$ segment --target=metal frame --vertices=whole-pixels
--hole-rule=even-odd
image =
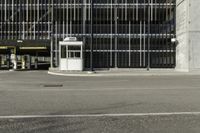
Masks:
[[[175,60],[176,49],[175,45],[171,42],[171,38],[175,38],[175,10],[176,12],[175,0],[0,0],[0,42],[12,40],[51,40],[51,67],[57,67],[59,63],[58,42],[69,36],[77,37],[79,41],[84,41],[84,51],[85,67],[91,70],[95,68],[164,68],[174,68],[176,63]],[[1,42],[0,45],[4,45]]]

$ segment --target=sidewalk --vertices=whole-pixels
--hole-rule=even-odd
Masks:
[[[176,76],[181,75],[179,76],[190,75],[200,75],[200,71],[182,72],[177,71],[174,69],[151,69],[148,71],[145,69],[112,69],[110,70],[101,70],[92,72],[88,71],[78,72],[80,71],[68,71],[50,70],[49,69],[48,74],[60,76],[93,76],[166,76]]]

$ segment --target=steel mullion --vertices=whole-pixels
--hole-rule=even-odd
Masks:
[[[104,19],[105,15],[105,14],[104,10],[107,8],[100,8],[100,9],[102,13],[101,19],[103,20],[100,21],[102,26],[100,27],[102,27],[101,30],[101,34],[104,34],[104,30],[105,20],[104,21],[105,17]],[[105,44],[106,40],[104,39],[106,39],[104,35],[102,35],[101,41],[102,41],[101,45],[102,43],[101,49],[104,50],[105,46]],[[104,53],[106,52],[102,52],[101,54],[102,60],[103,63],[105,63],[105,54]],[[101,64],[100,67],[104,66],[102,67],[106,66],[104,65],[106,64]]]
[[[162,67],[164,67],[164,61],[165,53],[163,51],[165,48],[164,44],[165,46],[164,41],[164,33],[165,35],[164,28],[164,23],[165,17],[164,19],[164,14],[162,16]],[[162,10],[164,10],[164,4],[162,4]],[[162,12],[164,13],[166,12]]]
[[[30,10],[29,8],[30,12],[29,14],[30,20],[30,26],[29,30],[30,40],[32,39],[32,32],[33,34],[32,30],[33,26],[34,26],[33,21],[32,17],[33,19],[32,12],[32,1],[30,1]]]
[[[66,21],[66,32],[68,38],[69,34],[68,36],[69,32],[69,7],[68,0],[65,1],[67,1],[66,6],[66,14],[67,12]]]
[[[102,28],[99,28],[100,30],[100,36],[99,37],[101,38],[98,38],[100,43],[101,44],[97,44],[99,45],[99,49],[102,50],[103,48],[104,43],[103,45],[103,43],[104,38],[102,37],[104,37],[102,34]],[[99,18],[100,18],[100,21],[99,22],[101,23],[97,24],[101,27],[103,26],[103,21],[104,23],[103,18],[103,12],[101,8],[100,7],[99,12],[102,13]],[[99,55],[99,60],[102,60],[103,62],[103,56],[101,52]],[[99,66],[101,66],[101,64],[99,61]],[[98,19],[95,20],[98,21]],[[97,54],[98,54],[98,53],[97,52]],[[103,38],[103,39],[102,39],[102,38]]]
[[[146,63],[145,62],[145,54],[146,56],[145,51],[146,53],[145,49],[146,50],[145,46],[146,40],[145,42],[146,36],[146,32],[145,34],[146,31],[145,30],[146,26],[145,28],[146,24],[145,26],[146,14],[146,5],[145,7],[146,1],[144,0],[144,7],[143,14],[144,12],[143,18],[143,22],[142,20],[143,27],[142,25],[143,29],[143,32],[142,30],[143,36],[143,51],[142,56],[143,54],[143,59],[142,64],[143,62],[143,66],[144,68]]]
[[[11,38],[13,41],[14,37],[14,0],[12,0],[12,11],[11,22],[12,20],[11,24],[12,22],[11,27],[12,27],[11,30],[12,31],[11,35],[12,37]]]
[[[139,55],[140,59],[139,57],[140,63],[140,68],[142,65],[142,23],[140,19],[140,53],[139,51],[140,57]]]
[[[169,18],[168,14],[169,12],[169,4],[168,6],[169,0],[167,0],[166,9],[166,23],[167,21],[166,26],[167,24],[166,29],[166,34],[168,34]],[[170,57],[170,53],[168,51],[166,54],[166,59],[167,67],[170,67],[170,63],[169,62],[170,58],[168,57]],[[165,40],[166,44],[166,49],[169,50],[169,45],[170,45],[168,41],[168,37],[164,38],[167,40]],[[171,37],[171,36],[172,35],[168,36]]]
[[[117,46],[118,40],[116,36],[117,36],[118,32],[118,27],[117,29],[118,24],[117,20],[118,22],[117,17],[117,13],[118,15],[117,11],[118,11],[116,6],[117,4],[117,0],[115,0],[115,9],[114,7],[115,13],[114,12],[115,16],[115,67],[116,69],[118,65],[116,64],[118,64],[117,59],[118,56],[116,55],[118,54],[117,50]]]
[[[91,16],[90,21],[90,29],[91,33],[89,34],[91,34],[91,38],[89,39],[91,39],[90,46],[90,71],[93,71],[94,66],[93,63],[93,9],[94,11],[93,7],[93,3],[94,5],[93,0],[89,1],[91,2],[90,5],[90,15],[91,13],[90,18]]]
[[[0,19],[1,25],[1,40],[3,40],[3,38],[4,32],[3,34],[4,28],[3,29],[4,25],[3,12],[3,4],[4,6],[3,1],[1,1],[1,5],[2,4],[0,11],[1,9],[1,21]]]
[[[129,19],[129,67],[131,67],[131,21]]]
[[[50,19],[51,23],[51,45],[50,43],[51,47],[50,50],[51,48],[50,52],[51,60],[51,64],[50,65],[52,69],[54,66],[54,44],[53,46],[54,38],[54,29],[53,31],[54,27],[53,24],[54,26],[53,20],[54,22],[54,13],[53,15],[54,11],[53,13],[54,7],[54,0],[51,0],[51,21]]]
[[[159,1],[159,5],[158,8],[159,6],[158,10],[159,8],[158,12],[159,11],[158,15],[159,27],[159,34],[158,38],[159,38],[158,44],[159,46],[159,50],[160,50],[162,46],[161,41],[162,43],[161,36],[161,14],[162,16],[161,11],[161,5]],[[160,58],[162,57],[158,56],[158,62],[156,63],[159,63],[155,65],[159,66],[157,65],[161,64],[160,61],[161,59]]]
[[[40,18],[40,10],[39,3],[40,5],[39,0],[37,0],[37,4],[38,2],[37,7],[37,25],[38,23],[37,29],[38,33],[37,36],[38,34],[37,39],[41,38],[40,37],[40,32],[39,34],[40,28],[40,22],[39,24]]]
[[[149,0],[148,3],[148,38],[147,36],[148,40],[148,63],[147,70],[149,70],[151,66],[150,63],[151,63],[150,60],[150,54],[151,56],[150,51],[150,36],[149,38],[150,32],[150,13]]]
[[[33,38],[35,41],[36,37],[36,0],[34,0],[33,5],[34,5],[33,10],[33,21],[34,27],[33,25],[34,29]]]
[[[110,11],[111,15],[110,14],[111,18],[110,16],[111,20],[110,19],[111,23],[111,27],[110,25],[111,29],[111,33],[110,44],[110,66],[113,66],[113,54],[112,50],[113,48],[112,47],[113,43],[112,45],[113,41],[113,4],[112,0],[111,1],[111,7]]]

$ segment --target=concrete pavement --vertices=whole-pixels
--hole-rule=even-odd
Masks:
[[[153,113],[192,112],[188,114],[177,114],[166,116],[159,115],[135,116],[125,116],[121,117],[117,116],[87,117],[79,117],[35,118],[21,118],[15,119],[11,118],[3,119],[0,118],[0,132],[6,133],[19,132],[35,132],[39,133],[60,132],[79,132],[90,133],[99,132],[117,133],[115,132],[152,133],[180,133],[200,133],[200,115],[191,113],[194,112],[200,112],[200,75],[175,75],[171,76],[167,75],[163,76],[140,76],[88,77],[68,77],[47,75],[47,71],[27,71],[25,72],[16,72],[0,73],[0,116],[11,116],[48,115],[52,116],[59,115],[80,115],[103,114],[118,114]]]

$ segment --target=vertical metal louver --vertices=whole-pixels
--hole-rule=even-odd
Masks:
[[[76,37],[80,40],[84,41],[85,45],[85,67],[87,68],[91,67],[91,61],[94,68],[112,68],[116,67],[121,68],[144,68],[148,67],[153,68],[171,68],[175,67],[175,45],[171,42],[171,38],[175,37],[175,0],[93,0],[93,6],[91,6],[91,0],[0,0],[0,40],[16,40],[20,39],[25,40],[51,40],[53,60],[53,63],[56,67],[58,63],[58,41],[59,41],[68,36]],[[91,44],[92,41],[93,51],[91,56]],[[91,21],[92,19],[92,31],[93,35],[91,36]],[[92,36],[93,40],[91,41]]]

